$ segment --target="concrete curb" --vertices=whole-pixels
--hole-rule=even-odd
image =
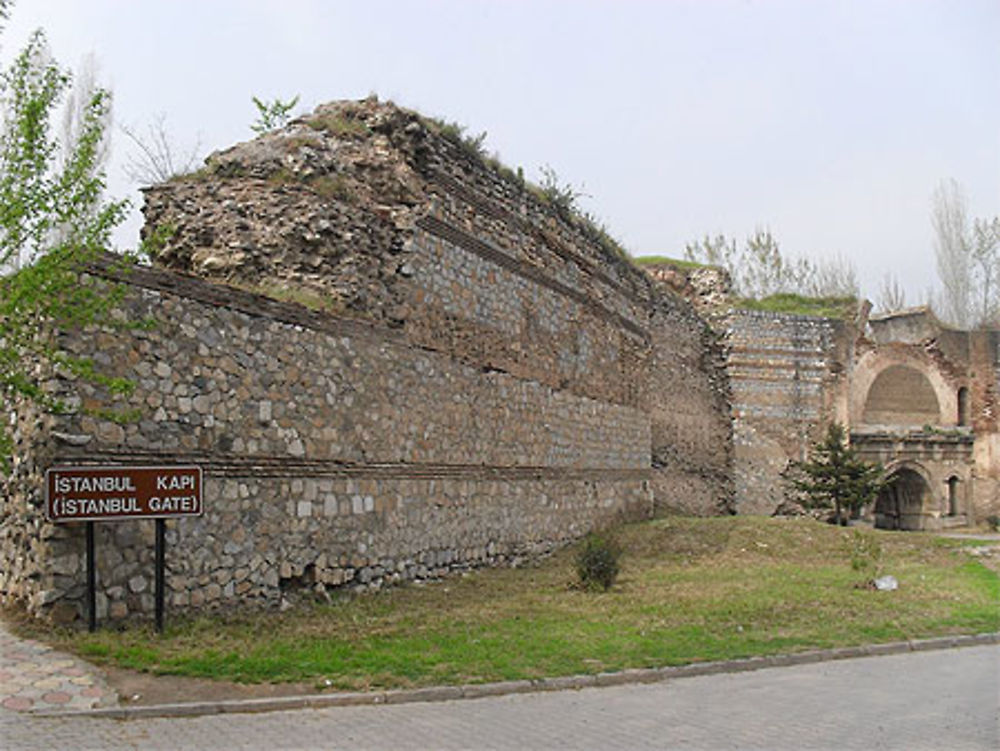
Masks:
[[[767,668],[810,664],[836,660],[996,644],[1000,644],[1000,632],[964,636],[946,637],[830,649],[660,668],[631,669],[618,672],[470,685],[385,691],[310,695],[257,699],[108,708],[62,712],[31,713],[37,717],[85,717],[127,719],[159,717],[188,717],[227,713],[252,713],[314,708],[449,701],[548,691],[577,690],[585,688],[651,683],[680,678],[752,671]]]

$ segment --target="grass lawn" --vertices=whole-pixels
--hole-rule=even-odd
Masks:
[[[619,582],[608,592],[596,593],[574,588],[573,548],[529,568],[481,571],[424,586],[410,586],[304,606],[290,611],[168,619],[167,632],[159,637],[144,625],[90,634],[73,630],[35,635],[96,662],[160,673],[252,682],[307,681],[340,689],[408,687],[570,675],[935,636],[1000,631],[1000,577],[963,549],[971,543],[920,534],[845,530],[812,521],[741,517],[708,519],[668,518],[625,526],[618,533],[625,550]],[[857,533],[881,547],[880,572],[897,577],[900,589],[887,593],[859,587],[867,575],[852,568]]]

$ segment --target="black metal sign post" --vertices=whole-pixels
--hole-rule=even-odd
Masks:
[[[88,630],[92,632],[96,631],[97,620],[96,607],[96,573],[95,550],[95,536],[94,521],[86,521],[86,528],[87,585],[88,623]]]
[[[46,471],[46,516],[50,522],[59,523],[84,521],[86,525],[87,591],[88,628],[92,633],[97,627],[96,593],[95,521],[117,521],[143,519],[155,519],[155,624],[157,632],[162,633],[164,626],[165,574],[165,519],[203,515],[202,468],[194,466],[132,467],[98,467],[59,467]]]
[[[157,633],[162,633],[164,626],[165,559],[165,519],[159,518],[155,520],[156,528],[155,553],[155,625]]]

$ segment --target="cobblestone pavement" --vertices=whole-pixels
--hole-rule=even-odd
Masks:
[[[118,697],[106,684],[98,671],[92,666],[72,656],[59,652],[44,644],[33,640],[19,638],[10,633],[4,623],[0,620],[0,709],[20,711],[86,710],[96,707],[115,706]]]
[[[0,710],[0,747],[9,751],[25,749],[410,749],[659,748],[682,749],[906,749],[995,750],[1000,747],[1000,646],[994,645],[873,657],[672,680],[661,683],[422,704],[344,707],[261,714],[227,714],[188,718],[115,720],[91,717],[46,717]]]

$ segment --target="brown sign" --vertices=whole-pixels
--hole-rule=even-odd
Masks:
[[[46,515],[49,520],[55,522],[114,520],[145,518],[170,518],[186,516],[198,516],[203,513],[201,468],[193,466],[133,467],[58,467],[46,471]]]

